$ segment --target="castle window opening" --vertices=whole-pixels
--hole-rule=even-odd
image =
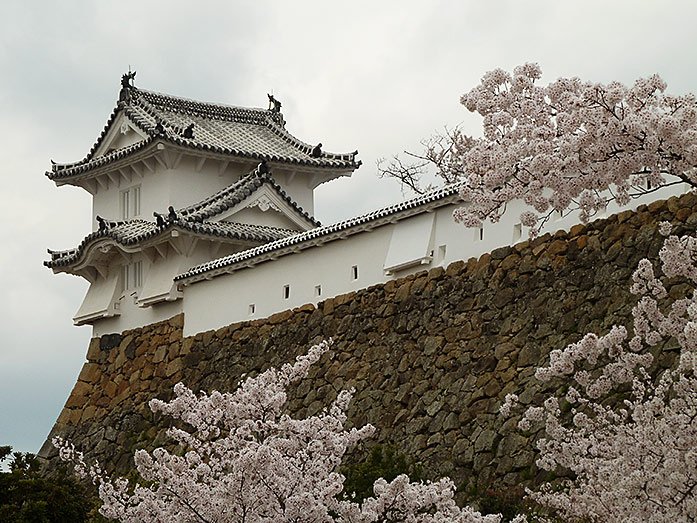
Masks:
[[[290,285],[288,284],[283,286],[283,299],[289,299],[290,295]]]
[[[122,266],[122,285],[124,291],[141,288],[143,279],[142,274],[142,260]]]
[[[321,296],[322,294],[322,286],[320,285],[316,285],[314,289],[315,291],[315,296]]]
[[[248,312],[250,316],[255,314],[256,309],[254,303],[253,303],[249,305]]]
[[[140,197],[141,187],[139,186],[134,186],[124,190],[120,191],[120,216],[123,221],[140,215]]]
[[[357,265],[353,265],[351,271],[352,278],[353,280],[357,280],[359,276],[358,267]]]

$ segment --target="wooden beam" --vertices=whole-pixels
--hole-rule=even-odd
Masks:
[[[109,186],[109,184],[108,179],[104,178],[104,176],[103,175],[99,175],[94,178],[98,186],[98,188],[103,188],[104,190],[108,190]]]
[[[120,187],[121,183],[121,176],[118,175],[112,171],[108,171],[106,174],[108,178],[116,187]]]
[[[182,152],[178,152],[173,154],[173,158],[171,162],[172,166],[171,169],[176,169],[179,165],[183,157],[183,153]]]
[[[84,267],[75,273],[78,274],[84,278],[91,283],[95,282],[97,278],[97,271],[92,267]]]
[[[98,190],[98,186],[94,179],[86,179],[81,182],[81,186],[91,194],[94,195],[96,194]]]
[[[133,179],[133,175],[134,175],[138,176],[141,180],[144,176],[144,175],[142,167],[138,164],[135,163],[130,165],[131,170],[132,172],[131,176],[131,180]]]
[[[184,255],[183,249],[177,244],[179,243],[176,238],[172,238],[171,240],[170,238],[169,244],[173,251],[177,254],[181,256],[185,256]]]
[[[155,171],[155,164],[154,162],[151,166],[147,159],[143,159],[141,162],[149,171],[154,173]]]
[[[198,161],[195,167],[195,172],[199,173],[205,163],[206,159],[205,157],[201,157]]]
[[[229,161],[221,160],[218,170],[218,174],[219,176],[222,175],[227,168],[229,164]]]
[[[121,176],[126,182],[127,183],[131,183],[132,179],[132,174],[125,170],[119,167],[118,171]]]
[[[147,247],[149,248],[145,248],[141,251],[143,255],[151,264],[154,263],[157,257],[156,251],[151,247]]]
[[[195,248],[199,240],[197,237],[192,237],[191,236],[189,244],[190,243],[186,251],[186,256],[189,257],[192,255]]]
[[[106,279],[108,276],[108,267],[101,265],[93,265],[94,268],[102,278]]]
[[[165,153],[161,153],[154,156],[154,157],[158,164],[159,163],[164,170],[168,170],[169,168],[166,161],[160,156]]]
[[[115,250],[127,264],[131,262],[131,258],[127,255],[121,249],[117,248]]]
[[[166,243],[162,244],[155,244],[154,247],[155,249],[158,253],[163,259],[167,257],[167,249],[168,245],[169,244]]]

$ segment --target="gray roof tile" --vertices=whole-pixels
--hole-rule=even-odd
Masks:
[[[414,211],[423,206],[444,200],[444,203],[455,198],[459,198],[458,194],[463,182],[448,185],[411,199],[353,218],[330,225],[323,226],[290,236],[243,251],[238,252],[197,266],[175,277],[175,281],[184,281],[191,282],[201,280],[203,274],[213,270],[224,269],[233,270],[275,251],[282,251],[288,247],[310,247],[316,239],[330,241],[335,233],[355,234],[361,230],[359,226],[405,212]]]
[[[313,145],[298,140],[285,129],[285,122],[280,112],[255,108],[244,108],[196,101],[164,94],[128,87],[126,101],[120,101],[112,113],[100,135],[86,157],[78,162],[54,165],[46,175],[53,180],[70,178],[87,173],[93,169],[117,161],[145,148],[155,141],[232,156],[325,168],[346,169],[355,169],[362,163],[356,159],[357,151],[350,153],[335,153],[323,152],[319,159],[312,156]],[[128,118],[148,136],[144,141],[98,156],[94,155],[106,137],[113,123],[122,111]],[[193,137],[187,137],[184,130],[193,123]]]

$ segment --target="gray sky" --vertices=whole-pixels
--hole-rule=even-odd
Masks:
[[[68,396],[84,359],[91,329],[73,327],[71,320],[86,290],[86,283],[75,277],[53,274],[42,266],[47,248],[60,249],[76,246],[90,229],[90,196],[73,187],[56,188],[43,174],[52,160],[75,161],[85,156],[115,105],[121,74],[131,67],[137,71],[136,86],[201,100],[248,106],[266,106],[266,92],[273,92],[282,102],[288,130],[309,143],[322,142],[327,150],[341,152],[359,149],[364,165],[350,178],[322,186],[316,193],[316,216],[327,224],[401,199],[397,183],[376,178],[375,159],[418,147],[419,140],[443,128],[461,123],[472,133],[478,133],[479,121],[458,104],[459,95],[476,85],[484,72],[496,67],[508,69],[530,60],[541,64],[546,82],[564,75],[605,82],[616,79],[629,84],[639,77],[659,72],[674,93],[697,92],[696,33],[697,3],[689,1],[608,0],[558,1],[363,1],[178,1],[49,1],[4,0],[0,5],[0,170],[4,224],[0,229],[0,276],[5,295],[0,305],[0,442],[25,451],[38,450]]]

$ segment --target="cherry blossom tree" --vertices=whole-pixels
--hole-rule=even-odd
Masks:
[[[694,95],[675,96],[666,94],[666,83],[657,75],[638,80],[631,88],[617,82],[603,84],[583,81],[577,78],[561,78],[545,86],[538,83],[542,73],[538,65],[529,63],[515,68],[512,74],[499,69],[486,73],[479,85],[461,97],[462,105],[483,117],[483,135],[479,138],[468,137],[457,128],[424,142],[424,153],[413,155],[417,163],[403,163],[398,157],[378,167],[382,174],[395,177],[413,189],[420,190],[421,177],[428,166],[435,166],[436,173],[447,182],[461,180],[464,184],[461,193],[467,204],[456,212],[456,219],[468,226],[481,226],[482,220],[498,221],[511,201],[522,200],[529,208],[520,218],[534,235],[551,213],[579,209],[581,221],[586,221],[613,200],[625,206],[632,197],[654,191],[664,186],[682,184],[697,188],[697,104]]]
[[[669,522],[697,520],[697,301],[693,288],[697,285],[697,238],[669,236],[660,252],[664,276],[688,279],[693,289],[683,298],[671,299],[665,286],[648,260],[642,260],[634,273],[631,291],[641,297],[633,310],[633,335],[625,327],[615,327],[605,336],[589,334],[562,350],[552,351],[548,366],[537,369],[536,378],[546,382],[556,378],[569,385],[563,397],[552,395],[541,405],[529,407],[518,425],[523,431],[544,425],[545,435],[537,444],[540,451],[538,466],[549,471],[570,471],[574,477],[530,494],[534,500],[554,510],[566,521],[621,522]],[[678,344],[680,357],[674,367],[654,377],[650,374],[654,358],[649,349],[665,342]],[[504,415],[509,415],[518,398],[509,394],[501,410]],[[661,228],[666,234],[670,225],[663,223]]]
[[[190,429],[174,427],[167,431],[182,451],[174,452],[159,448],[150,453],[140,449],[135,455],[136,468],[147,484],[131,486],[126,479],[109,479],[97,464],[89,465],[73,445],[58,438],[54,440],[62,458],[75,463],[78,474],[89,477],[98,486],[103,505],[100,510],[104,516],[124,522],[307,523],[321,522],[369,523],[373,522],[456,523],[497,523],[502,518],[494,515],[483,516],[470,508],[459,509],[453,500],[454,484],[448,479],[427,483],[411,483],[404,474],[389,482],[379,478],[374,485],[374,495],[359,505],[342,495],[344,477],[336,471],[347,449],[375,432],[371,425],[345,430],[346,413],[353,391],[341,391],[329,408],[314,416],[296,420],[283,412],[287,386],[306,376],[310,367],[330,348],[326,342],[312,348],[295,362],[244,380],[233,393],[195,394],[181,384],[176,385],[172,401],[150,400],[151,410],[171,417]]]

